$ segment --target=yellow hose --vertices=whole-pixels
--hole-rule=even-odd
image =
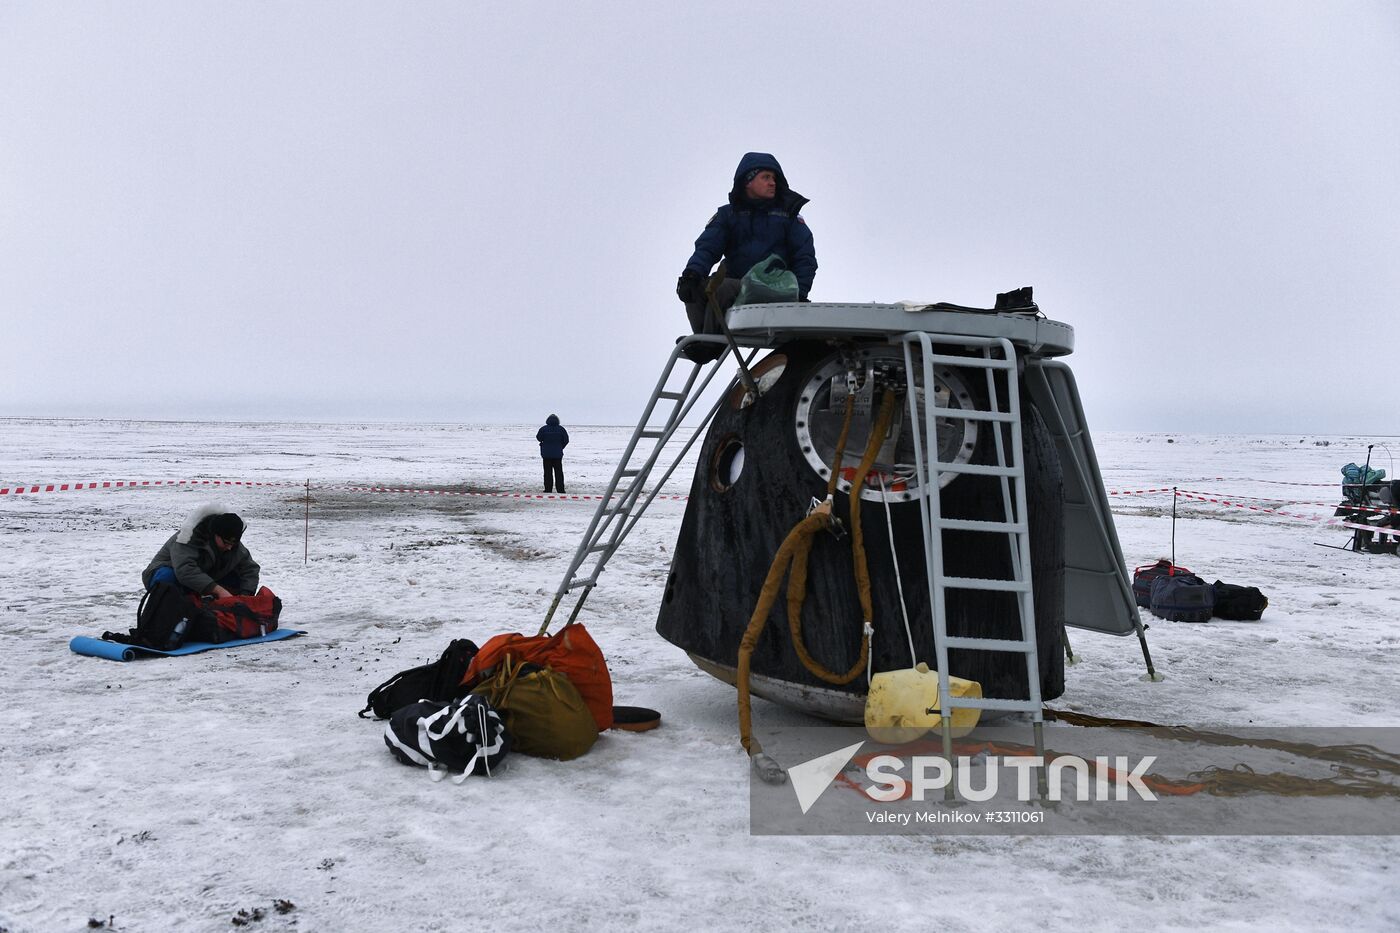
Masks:
[[[750,690],[751,656],[764,629],[784,574],[789,574],[787,594],[787,613],[793,647],[806,669],[819,679],[838,685],[850,684],[866,667],[869,655],[873,610],[869,577],[859,520],[860,491],[888,431],[895,404],[895,393],[886,390],[868,441],[866,451],[851,485],[851,511],[853,562],[863,617],[860,653],[854,665],[844,675],[829,671],[808,653],[801,631],[801,613],[806,593],[807,563],[815,534],[831,526],[831,493],[836,487],[853,412],[853,396],[848,396],[843,426],[838,440],[828,491],[828,499],[805,517],[788,533],[778,550],[767,574],[757,603],[739,647],[737,676],[736,680],[741,743],[751,757],[761,754],[762,748],[752,735]]]

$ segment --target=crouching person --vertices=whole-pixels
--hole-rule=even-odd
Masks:
[[[156,583],[174,583],[202,597],[226,598],[232,596],[249,596],[257,593],[260,568],[241,541],[246,525],[239,516],[216,504],[208,504],[193,511],[178,532],[166,541],[142,574],[142,585],[148,590]]]

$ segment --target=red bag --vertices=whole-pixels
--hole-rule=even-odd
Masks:
[[[261,587],[254,596],[233,596],[202,601],[196,594],[191,594],[191,599],[214,618],[212,624],[201,621],[187,636],[188,641],[202,641],[216,644],[234,640],[258,637],[276,629],[282,605],[280,600],[268,587]]]
[[[509,655],[519,662],[529,662],[545,666],[566,677],[578,691],[591,713],[600,733],[613,725],[611,680],[603,654],[582,624],[575,622],[548,636],[526,636],[516,633],[496,635],[485,642],[473,659],[462,681],[469,689],[475,686],[485,673],[495,668]]]

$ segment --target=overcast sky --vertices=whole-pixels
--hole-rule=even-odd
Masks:
[[[1400,317],[1400,6],[1393,2],[949,3],[538,3],[90,3],[0,2],[0,415],[532,422],[555,410],[567,424],[633,422],[686,318],[673,284],[745,150],[774,152],[807,206],[820,264],[813,301],[945,300],[987,306],[998,291],[1031,284],[1045,313],[1076,328],[1074,367],[1095,429],[1395,434]]]

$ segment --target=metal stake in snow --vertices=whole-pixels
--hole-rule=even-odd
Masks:
[[[305,483],[305,501],[304,534],[304,566],[307,564],[309,551],[309,516],[310,494],[310,482],[308,477]]]
[[[1172,520],[1171,541],[1171,564],[1175,567],[1175,537],[1177,513],[1177,505],[1178,491],[1176,486],[1172,487],[1173,495]]]

